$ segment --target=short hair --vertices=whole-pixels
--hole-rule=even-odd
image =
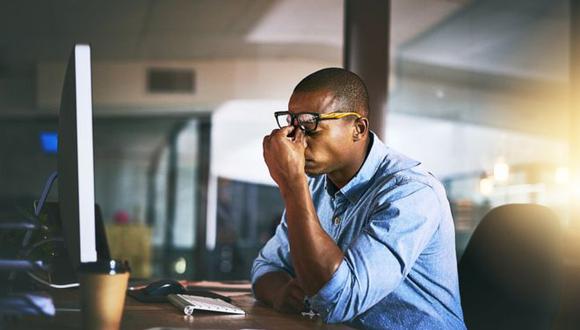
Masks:
[[[315,72],[302,79],[294,89],[294,93],[301,92],[311,92],[323,90],[328,90],[332,92],[344,106],[346,111],[354,111],[364,116],[368,116],[369,108],[369,99],[367,87],[359,76],[354,73],[342,68],[326,68]]]

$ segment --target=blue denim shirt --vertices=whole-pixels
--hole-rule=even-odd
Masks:
[[[376,136],[372,133],[372,147],[361,169],[343,188],[337,191],[324,175],[311,178],[309,184],[314,204],[322,227],[336,243],[344,253],[344,259],[332,277],[310,300],[312,308],[319,312],[324,321],[329,323],[346,322],[353,327],[383,329],[465,329],[459,295],[453,219],[445,192],[441,184],[417,162],[385,146]],[[275,234],[261,250],[253,265],[251,278],[253,283],[267,272],[284,271],[295,277],[290,252],[285,212]]]

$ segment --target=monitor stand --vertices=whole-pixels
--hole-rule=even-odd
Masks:
[[[52,245],[55,249],[56,256],[49,261],[51,270],[52,282],[57,283],[71,283],[78,282],[77,273],[76,269],[73,269],[62,231],[63,222],[61,221],[60,214],[59,204],[55,202],[46,202],[43,207],[40,213],[39,218],[46,216],[46,223],[52,232],[51,238],[58,238],[62,240]],[[102,214],[99,205],[95,203],[95,227],[97,255],[98,260],[111,260]]]

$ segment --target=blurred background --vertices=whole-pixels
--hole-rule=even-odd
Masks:
[[[84,42],[92,45],[95,176],[96,201],[101,207],[113,256],[131,261],[134,277],[229,280],[248,279],[251,262],[279,222],[283,204],[262,160],[261,139],[276,126],[272,112],[286,109],[291,90],[304,76],[321,68],[343,65],[344,2],[339,0],[248,0],[226,1],[196,0],[148,1],[1,1],[0,11],[0,216],[29,212],[50,173],[56,170],[56,146],[57,116],[66,63],[74,42]],[[381,134],[390,146],[422,162],[445,184],[455,220],[457,253],[460,258],[475,227],[490,208],[509,203],[538,203],[555,210],[565,229],[572,232],[580,226],[569,208],[580,194],[580,186],[571,167],[575,117],[570,109],[570,5],[568,0],[391,0],[391,12],[388,111]],[[57,199],[56,188],[50,198]]]

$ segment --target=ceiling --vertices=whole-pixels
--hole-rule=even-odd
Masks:
[[[74,42],[89,42],[92,46],[92,60],[98,61],[185,60],[200,59],[253,58],[257,59],[294,57],[340,63],[342,58],[343,28],[343,0],[161,0],[97,0],[89,1],[67,0],[44,1],[30,0],[0,0],[0,110],[35,108],[36,69],[39,62],[60,61],[67,58]],[[468,3],[466,0],[392,0],[392,14],[391,47],[396,47],[412,39]],[[154,127],[149,122],[146,129],[126,129],[127,121],[116,118],[114,123],[107,121],[102,129],[113,130],[103,135],[100,122],[96,121],[95,137],[105,155],[131,151],[131,157],[137,157],[138,150],[128,150],[136,145],[150,151],[160,144],[159,139],[173,126],[171,118]],[[127,148],[122,148],[115,142],[119,140],[128,141]],[[15,111],[22,114],[28,111]]]
[[[229,0],[225,1],[205,0],[126,0],[77,1],[73,0],[45,1],[25,0],[20,1],[0,0],[0,74],[31,69],[38,61],[66,59],[74,42],[89,42],[93,45],[93,59],[120,60],[158,59],[170,60],[204,58],[251,57],[281,57],[294,56],[335,61],[341,61],[342,46],[343,0]],[[465,4],[468,1],[434,0],[392,0],[392,42],[394,46],[411,39]]]
[[[91,42],[93,60],[174,60],[240,58],[302,58],[340,63],[342,54],[343,0],[125,0],[78,1],[74,0],[42,1],[24,0],[16,1],[0,0],[0,99],[5,98],[13,108],[22,103],[24,108],[33,106],[37,62],[57,61],[67,57],[73,42]],[[548,84],[548,89],[559,89],[566,82],[568,69],[568,15],[567,0],[391,0],[391,70],[404,78],[395,82],[390,110],[482,124],[541,132],[545,122],[552,120],[550,125],[557,127],[565,117],[561,110],[546,109],[552,102],[549,97],[523,107],[496,107],[485,93],[491,92],[499,103],[505,104],[502,92],[518,89],[516,98],[526,99]],[[534,119],[522,126],[517,119],[522,116]],[[473,89],[483,87],[484,94],[474,97]],[[529,80],[537,87],[528,88]],[[487,105],[478,109],[475,103]]]
[[[397,88],[391,95],[390,108],[394,111],[515,130],[561,138],[568,137],[570,111],[568,97],[569,65],[569,0],[487,0],[472,2],[423,33],[400,45],[397,50]]]
[[[215,1],[138,1],[134,0],[124,1],[105,0],[101,1],[30,1],[3,1],[0,13],[0,52],[4,67],[20,67],[29,63],[47,60],[59,60],[67,58],[71,45],[77,42],[90,42],[93,46],[93,58],[98,59],[116,60],[155,59],[180,59],[200,57],[230,56],[234,54],[231,50],[244,41],[243,36],[249,31],[258,19],[265,14],[274,1],[264,0]],[[242,53],[250,51],[245,48]]]
[[[423,33],[410,39],[398,49],[400,58],[409,61],[427,63],[432,65],[488,74],[497,74],[515,77],[552,80],[568,80],[569,0],[486,0],[472,2]]]

